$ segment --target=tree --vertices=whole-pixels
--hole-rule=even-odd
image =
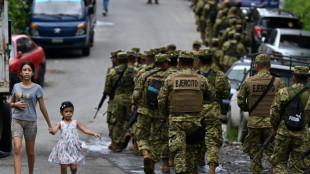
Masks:
[[[295,12],[295,13],[300,19],[304,24],[304,29],[306,30],[310,30],[310,10],[309,12],[310,6],[310,1],[308,0],[286,0],[285,2],[284,9],[289,10]]]

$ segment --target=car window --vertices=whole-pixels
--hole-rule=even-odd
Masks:
[[[279,47],[286,48],[301,48],[310,49],[310,36],[294,35],[281,35]]]
[[[25,41],[26,51],[29,52],[33,51],[36,47],[31,40],[30,40],[26,38],[23,39],[25,39],[24,43]]]
[[[292,71],[288,70],[274,69],[272,68],[269,70],[271,74],[274,74],[281,77],[281,78],[285,83],[288,86],[292,86],[292,75],[293,77]]]
[[[230,82],[231,87],[235,89],[239,88],[241,82],[243,78],[244,72],[244,70],[248,71],[250,67],[250,65],[237,65],[233,66],[230,70],[231,71],[228,71],[226,75]]]
[[[260,24],[268,28],[290,28],[301,29],[302,27],[298,19],[287,18],[279,17],[266,17],[261,20]]]
[[[49,1],[35,0],[34,3],[33,8],[34,6],[33,13],[33,14],[48,15],[71,15],[75,15],[79,16],[83,14],[82,7],[82,2],[78,0],[67,0]]]
[[[25,38],[20,38],[16,41],[17,45],[17,52],[22,52],[24,54],[28,53],[32,51],[36,48],[34,44],[29,39]]]

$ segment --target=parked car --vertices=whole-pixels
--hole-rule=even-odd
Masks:
[[[241,111],[237,103],[237,96],[239,92],[239,87],[236,92],[232,95],[228,109],[227,115],[228,123],[228,127],[237,127],[238,129],[238,135],[237,140],[244,143],[244,139],[247,134],[247,124],[249,116],[248,112],[245,112]],[[274,59],[271,63],[270,73],[274,75],[278,76],[285,82],[287,86],[291,86],[293,84],[292,81],[292,74],[294,70],[294,67],[285,65],[279,64],[279,61],[274,61]],[[250,73],[248,70],[245,77],[241,83],[241,84],[249,77]],[[251,65],[249,62],[248,66],[250,67]],[[309,82],[306,86],[310,86]],[[309,66],[310,64],[306,64]]]
[[[81,49],[84,56],[88,56],[90,53],[90,48],[94,42],[94,31],[96,20],[96,0],[34,0],[32,4],[30,22],[30,32],[32,38],[36,43],[44,48],[64,48]]]
[[[249,21],[247,24],[247,29],[251,36],[252,40],[252,45],[251,52],[255,54],[258,50],[258,48],[262,42],[262,37],[268,38],[271,31],[275,28],[281,28],[302,29],[303,24],[293,12],[279,9],[275,8],[253,8],[255,9],[251,9],[249,16]]]
[[[302,58],[310,55],[310,32],[308,31],[297,29],[283,29],[277,28],[272,31],[270,35],[267,39],[263,38],[266,42],[262,43],[258,49],[258,52],[260,52],[268,54],[273,54],[273,55],[283,59],[284,60],[295,58],[292,60],[297,61],[310,62],[310,58]]]
[[[33,41],[32,39],[25,35],[12,35],[12,42],[10,55],[9,64],[9,69],[10,81],[11,81],[10,85],[11,89],[16,82],[20,82],[18,76],[20,72],[19,71],[21,64],[26,61],[30,61],[34,64],[36,73],[35,76],[35,80],[36,78],[38,85],[39,83],[42,87],[44,84],[44,79],[46,68],[46,59],[44,50]]]
[[[230,109],[229,106],[231,98],[233,95],[237,90],[241,84],[243,80],[244,76],[242,75],[245,74],[250,68],[251,59],[246,59],[242,58],[231,66],[226,73],[226,77],[227,77],[231,86],[231,90],[230,91],[231,94],[229,99],[223,99],[222,102],[222,108],[223,122],[227,122],[227,113],[229,110]]]
[[[239,1],[241,2],[241,6],[244,7],[253,7],[270,8],[278,8],[279,6],[279,0],[238,0]],[[237,0],[231,0],[228,2],[236,2]]]

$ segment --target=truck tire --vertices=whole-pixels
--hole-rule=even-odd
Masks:
[[[37,84],[38,83],[42,88],[44,86],[45,76],[45,69],[43,65],[40,65],[38,72]]]
[[[85,56],[89,56],[90,54],[90,48],[89,44],[84,48],[82,50],[82,55]]]
[[[2,135],[0,141],[0,151],[3,152],[11,152],[12,150],[12,143],[11,126],[11,109],[9,105],[9,103],[4,103],[6,102],[0,101],[3,103],[0,103],[0,109],[2,113],[1,114],[0,121],[2,121],[2,126],[3,124],[2,131]]]

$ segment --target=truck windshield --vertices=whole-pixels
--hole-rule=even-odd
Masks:
[[[63,15],[78,16],[82,15],[83,11],[82,10],[82,2],[79,0],[35,0],[34,3],[33,10],[33,14],[44,15]]]

